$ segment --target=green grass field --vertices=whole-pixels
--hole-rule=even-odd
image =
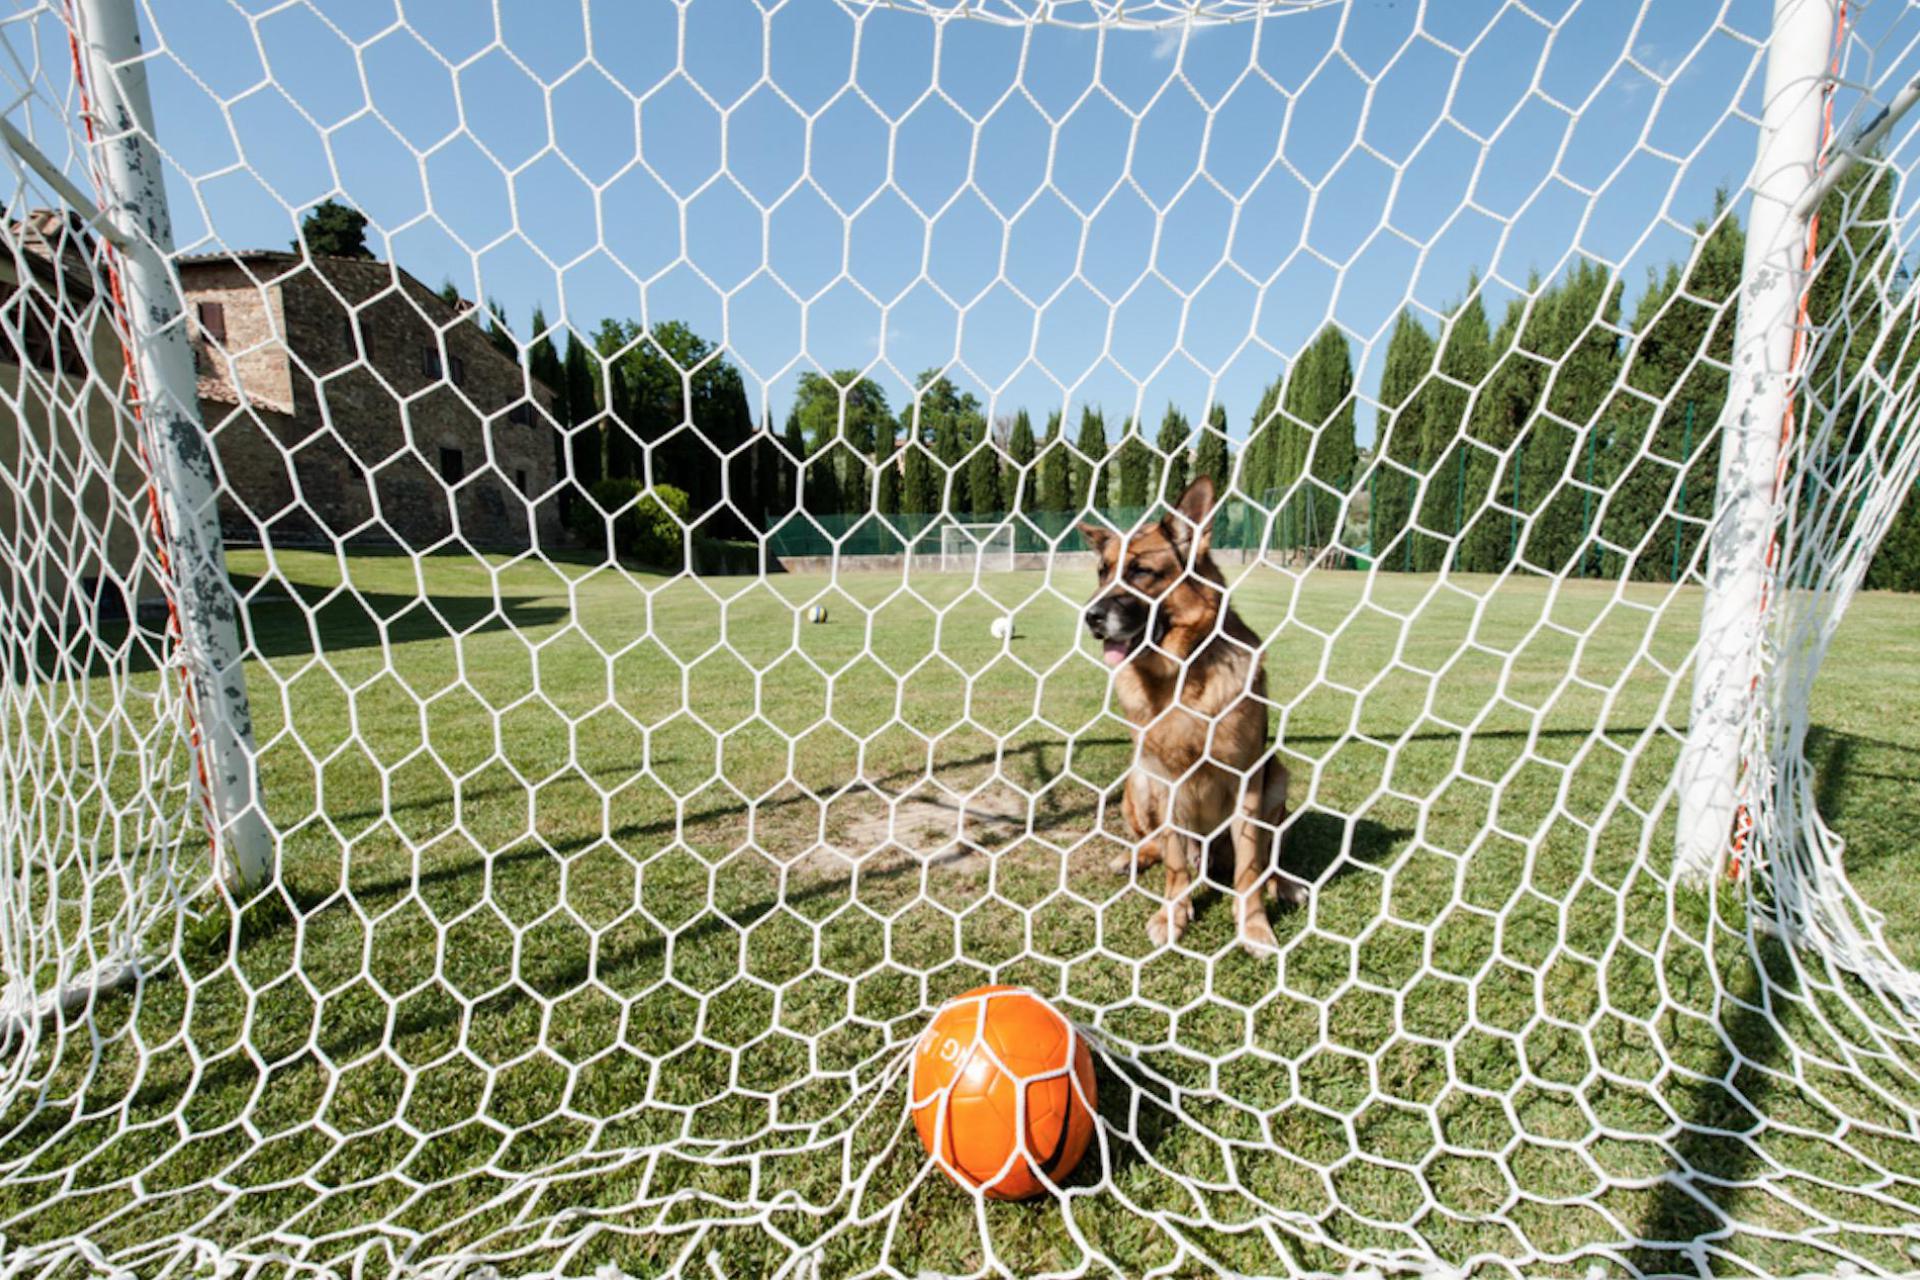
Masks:
[[[280,886],[237,913],[217,907],[186,926],[170,973],[99,1007],[98,1032],[44,1048],[0,1132],[0,1228],[15,1245],[83,1235],[111,1254],[184,1232],[228,1246],[336,1261],[375,1238],[396,1258],[477,1251],[515,1270],[667,1272],[712,1253],[723,1275],[765,1275],[817,1240],[821,1274],[1089,1271],[1131,1274],[1343,1270],[1356,1250],[1532,1259],[1536,1275],[1691,1269],[1682,1246],[1709,1230],[1716,1270],[1823,1268],[1834,1250],[1900,1268],[1920,1199],[1914,1061],[1895,1048],[1846,1070],[1838,1046],[1868,1039],[1862,1017],[1767,943],[1762,976],[1741,947],[1741,895],[1671,889],[1669,782],[1698,600],[1689,590],[1464,579],[1248,576],[1235,602],[1264,635],[1280,737],[1295,769],[1288,862],[1321,883],[1310,909],[1275,917],[1284,955],[1259,962],[1234,949],[1226,904],[1208,899],[1180,952],[1152,949],[1144,927],[1158,873],[1134,883],[1107,871],[1127,740],[1106,706],[1106,674],[1076,629],[1085,576],[916,577],[917,601],[884,576],[679,582],[533,562],[242,553],[265,793],[283,837]],[[1069,1201],[981,1207],[928,1169],[904,1122],[901,1081],[882,1072],[939,1001],[986,980],[1023,982],[1055,999],[1099,1038],[1103,1139],[1075,1176]],[[1920,908],[1909,856],[1920,754],[1920,599],[1861,597],[1818,689],[1820,790],[1866,896],[1903,926]],[[1015,608],[1019,636],[1004,652],[986,621]],[[1726,1001],[1767,991],[1772,1022]],[[807,627],[796,611],[819,598],[831,620]]]

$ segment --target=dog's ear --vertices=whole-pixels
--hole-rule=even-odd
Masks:
[[[1082,522],[1077,525],[1077,529],[1085,539],[1090,549],[1098,556],[1104,557],[1107,544],[1114,535],[1110,529],[1096,522]]]
[[[1167,535],[1184,559],[1190,563],[1209,553],[1214,509],[1214,488],[1210,478],[1202,475],[1190,484],[1163,522]]]

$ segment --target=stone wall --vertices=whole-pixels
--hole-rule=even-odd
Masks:
[[[9,630],[44,625],[88,625],[94,617],[123,618],[135,603],[162,598],[148,546],[146,478],[132,417],[113,394],[122,377],[121,347],[107,309],[77,272],[59,279],[52,255],[25,258],[31,273],[23,285],[15,256],[0,255],[0,426],[0,466],[7,474],[0,491],[0,604]]]
[[[520,365],[491,345],[480,327],[411,277],[373,260],[317,259],[311,264],[290,255],[248,255],[244,268],[265,287],[232,290],[232,260],[182,264],[191,315],[203,297],[225,302],[226,352],[258,348],[276,353],[285,370],[290,404],[273,401],[274,377],[263,374],[258,395],[247,363],[236,361],[239,383],[227,390],[202,379],[202,406],[215,436],[225,479],[222,519],[229,541],[300,545],[346,540],[427,551],[460,544],[485,549],[563,548],[549,389],[529,381]],[[197,346],[216,349],[221,345],[196,332]]]

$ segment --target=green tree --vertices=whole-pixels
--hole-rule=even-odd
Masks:
[[[1375,561],[1390,570],[1412,569],[1414,534],[1408,531],[1414,510],[1422,464],[1425,394],[1435,367],[1436,341],[1411,311],[1401,311],[1390,336],[1382,370],[1369,488],[1370,545]]]
[[[969,454],[967,465],[967,483],[971,515],[983,519],[998,512],[1001,501],[1001,470],[998,452],[989,432],[985,417],[976,411],[966,416]]]
[[[1155,472],[1155,457],[1152,450],[1141,437],[1137,420],[1130,417],[1124,425],[1121,443],[1117,452],[1118,491],[1116,500],[1119,507],[1130,512],[1141,511],[1150,504]]]
[[[1421,525],[1434,533],[1416,536],[1413,557],[1417,569],[1431,573],[1455,563],[1455,543],[1465,524],[1465,465],[1470,447],[1465,441],[1471,390],[1482,387],[1492,363],[1492,342],[1477,276],[1470,281],[1467,299],[1450,314],[1439,354],[1439,372],[1445,376],[1426,389],[1420,456],[1427,489],[1418,514]]]
[[[1005,510],[1031,514],[1035,509],[1037,477],[1033,464],[1038,451],[1030,417],[1024,408],[1015,414],[1007,439],[1007,465],[1002,472],[1002,499]]]
[[[1555,575],[1596,566],[1593,556],[1583,555],[1601,501],[1587,485],[1607,479],[1600,469],[1603,450],[1610,468],[1616,455],[1606,447],[1616,415],[1612,405],[1621,371],[1620,334],[1622,287],[1612,270],[1582,258],[1560,283],[1536,300],[1535,313],[1522,328],[1519,353],[1537,355],[1544,365],[1535,372],[1538,402],[1547,412],[1533,414],[1523,427],[1512,466],[1517,469],[1518,508],[1531,521],[1520,550],[1528,567]]]
[[[609,475],[675,482],[688,491],[690,518],[706,532],[728,537],[742,530],[737,518],[722,506],[719,459],[753,437],[755,424],[739,371],[684,322],[668,320],[647,329],[634,322],[607,319],[595,335],[595,345],[607,364],[606,393],[612,413],[608,434]]]
[[[527,353],[527,366],[530,376],[538,383],[558,395],[564,391],[564,366],[555,346],[543,309],[537,304],[532,313],[531,330],[533,337]]]
[[[634,389],[623,354],[629,343],[629,326],[608,318],[603,320],[594,338],[594,349],[599,358],[599,381],[601,385],[601,402],[605,412],[602,472],[609,479],[630,479],[644,472],[645,450],[633,394]]]
[[[532,381],[552,394],[552,417],[536,413],[533,419],[534,430],[550,434],[556,475],[565,476],[567,467],[566,436],[561,428],[566,422],[564,401],[565,371],[542,308],[536,304],[531,319],[532,342],[526,354],[526,367]],[[564,522],[572,514],[572,500],[564,492],[560,502],[560,515]]]
[[[1186,417],[1173,405],[1169,403],[1156,440],[1156,448],[1161,460],[1158,467],[1160,474],[1158,483],[1152,486],[1152,499],[1172,504],[1181,496],[1188,484],[1188,452],[1191,429]],[[1216,485],[1216,494],[1224,494],[1224,483]]]
[[[757,534],[766,530],[774,523],[780,502],[780,458],[771,416],[765,415],[746,454],[748,473],[746,505],[753,533]]]
[[[1920,484],[1910,490],[1885,535],[1865,575],[1865,586],[1870,589],[1912,592],[1920,591]]]
[[[962,394],[948,377],[936,369],[923,370],[915,381],[918,389],[911,407],[902,414],[911,423],[910,435],[930,448],[939,499],[927,512],[957,516],[973,509],[965,464],[972,417],[978,414],[979,403],[971,393]]]
[[[790,410],[783,432],[783,456],[780,465],[780,508],[783,515],[805,509],[803,488],[804,462],[808,455],[804,431],[796,408]]]
[[[964,460],[966,455],[965,426],[960,418],[952,414],[939,414],[934,427],[933,455],[939,466],[944,494],[938,510],[950,516],[957,516],[969,510],[971,506]]]
[[[374,257],[366,241],[367,217],[359,211],[334,199],[327,199],[309,210],[301,221],[299,238],[291,244],[295,253],[301,252],[304,244],[307,255],[367,259]]]
[[[1108,446],[1103,414],[1090,407],[1084,407],[1076,443],[1078,454],[1071,460],[1069,475],[1070,492],[1068,510],[1107,507],[1109,498],[1108,461]]]
[[[1604,511],[1595,511],[1594,524],[1609,547],[1603,555],[1582,553],[1577,567],[1611,577],[1626,574],[1638,580],[1669,580],[1677,551],[1682,566],[1691,561],[1713,509],[1718,457],[1717,427],[1725,404],[1737,298],[1744,254],[1744,232],[1723,191],[1717,195],[1713,217],[1695,224],[1696,250],[1684,270],[1676,264],[1650,285],[1636,309],[1634,350],[1625,375],[1630,392],[1620,397],[1606,420],[1607,430],[1589,446],[1598,452],[1596,483],[1605,493]]]
[[[1794,498],[1807,517],[1829,515],[1840,476],[1855,468],[1879,469],[1881,460],[1860,458],[1861,438],[1854,428],[1888,416],[1911,418],[1911,402],[1888,401],[1915,383],[1914,366],[1920,359],[1910,341],[1913,292],[1894,235],[1894,175],[1876,154],[1847,169],[1823,201],[1819,215],[1819,254],[1808,290],[1808,321],[1815,338],[1806,356],[1807,373],[1797,392],[1796,420],[1807,443],[1802,455],[1804,477]],[[1898,510],[1866,574],[1869,586],[1920,590],[1920,559],[1915,556],[1920,504],[1909,494]],[[1838,516],[1851,528],[1859,518],[1857,504]],[[1823,441],[1819,427],[1831,420],[1836,427]]]
[[[1232,477],[1233,459],[1228,433],[1228,421],[1224,407],[1216,404],[1209,409],[1208,415],[1195,446],[1192,473],[1193,481],[1204,477],[1211,480],[1216,494],[1225,495]]]
[[[944,488],[939,466],[926,445],[916,434],[909,433],[904,448],[901,503],[905,514],[933,515],[940,513]]]
[[[1068,447],[1061,437],[1066,427],[1057,409],[1046,417],[1046,435],[1041,443],[1041,460],[1039,464],[1039,510],[1046,512],[1068,512],[1073,509],[1073,490],[1068,464]],[[1043,523],[1043,531],[1054,536],[1066,527],[1056,520]]]
[[[1256,403],[1249,427],[1249,437],[1239,456],[1238,487],[1252,505],[1249,518],[1258,522],[1259,545],[1269,545],[1280,529],[1275,514],[1280,501],[1279,487],[1281,439],[1285,431],[1282,403],[1284,380],[1276,379],[1264,388]]]
[[[1346,336],[1336,325],[1327,325],[1290,369],[1285,385],[1284,412],[1275,428],[1272,484],[1281,494],[1277,533],[1286,547],[1325,547],[1337,541],[1346,495],[1353,481],[1357,452],[1351,354]]]
[[[881,516],[892,517],[901,513],[902,497],[898,450],[899,446],[896,422],[890,417],[875,424],[874,445],[874,464],[877,475],[875,509]]]
[[[1210,408],[1197,435],[1189,484],[1202,478],[1210,479],[1222,514],[1216,519],[1215,545],[1221,547],[1242,547],[1248,545],[1247,522],[1247,504],[1233,501],[1231,488],[1235,461],[1228,434],[1229,424],[1224,407],[1215,403]],[[1177,501],[1178,495],[1169,494],[1169,501]]]
[[[824,375],[809,370],[799,376],[795,403],[813,460],[809,467],[809,510],[822,515],[866,512],[874,499],[869,468],[877,440],[884,434],[891,437],[893,418],[883,390],[875,383],[851,370],[840,370]]]
[[[587,343],[570,331],[563,368],[562,420],[566,428],[572,503],[577,508],[591,490],[604,476],[602,467],[604,422],[599,419],[599,405],[595,390],[597,359],[591,355]]]
[[[1514,511],[1512,478],[1502,458],[1511,450],[1534,407],[1538,395],[1530,372],[1539,366],[1519,352],[1522,327],[1529,312],[1526,299],[1517,298],[1510,302],[1500,327],[1494,332],[1490,350],[1491,370],[1470,403],[1466,429],[1471,445],[1466,449],[1460,474],[1465,487],[1462,504],[1465,525],[1454,563],[1464,572],[1497,573],[1507,565],[1517,542],[1517,517]],[[1530,280],[1529,297],[1538,295],[1543,288],[1537,274]]]
[[[503,305],[497,299],[489,298],[487,302],[487,319],[485,333],[490,343],[508,359],[518,362],[521,356],[520,346],[512,333]]]

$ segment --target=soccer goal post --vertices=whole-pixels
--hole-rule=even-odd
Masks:
[[[43,2],[0,16],[0,243],[0,1276],[1321,1276],[1905,1274],[1920,1265],[1920,987],[1893,823],[1920,704],[1896,657],[1919,623],[1920,333],[1915,329],[1920,8],[1907,3],[1339,0],[481,6]],[[929,1105],[912,1066],[930,1024],[947,1082]]]
[[[945,524],[941,527],[940,566],[943,573],[962,572],[972,573],[1013,571],[1015,565],[1015,545],[1014,526],[1007,522],[986,523],[969,522]]]

